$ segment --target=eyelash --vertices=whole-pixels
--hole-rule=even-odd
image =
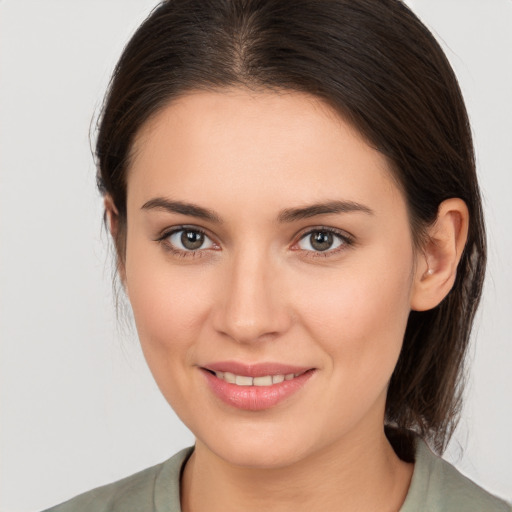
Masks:
[[[328,249],[324,251],[294,249],[292,250],[304,252],[304,257],[313,258],[319,258],[317,257],[328,258],[337,255],[341,252],[354,245],[355,241],[353,237],[345,232],[329,227],[322,227],[312,228],[301,234],[293,246],[297,245],[303,240],[315,233],[329,233],[338,238],[341,242],[340,246],[334,249]],[[211,240],[213,244],[217,245],[203,229],[193,226],[179,226],[163,233],[155,240],[164,246],[165,250],[181,258],[191,258],[204,257],[206,251],[211,249],[183,250],[177,249],[169,242],[169,238],[175,234],[184,231],[188,231],[198,233]]]
[[[210,236],[202,229],[194,226],[179,226],[163,233],[155,240],[163,245],[164,249],[172,254],[181,258],[195,258],[204,257],[206,249],[190,250],[184,251],[186,250],[177,249],[170,243],[169,238],[174,234],[184,231],[199,233],[210,240],[212,240]]]
[[[305,257],[314,258],[327,258],[336,256],[343,251],[354,245],[355,241],[354,237],[343,231],[329,227],[320,226],[320,227],[311,228],[300,235],[297,241],[292,245],[297,246],[299,242],[305,239],[315,233],[329,233],[338,238],[341,242],[340,246],[334,249],[328,249],[324,251],[318,251],[302,250],[305,254]],[[302,249],[294,249],[299,251]]]

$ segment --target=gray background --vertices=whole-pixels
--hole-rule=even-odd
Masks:
[[[32,511],[54,504],[80,492],[127,475],[162,460],[194,440],[163,400],[142,360],[135,334],[127,324],[116,320],[110,284],[111,262],[107,237],[101,227],[101,202],[96,192],[88,133],[94,112],[98,112],[111,69],[130,35],[155,4],[155,0],[4,0],[0,2],[0,340],[1,474],[0,507],[3,512]],[[512,495],[512,418],[510,394],[512,387],[510,328],[512,308],[512,198],[512,2],[508,0],[411,0],[407,1],[441,41],[461,81],[473,125],[490,239],[490,265],[484,299],[475,331],[467,400],[460,427],[446,455],[458,468],[486,488],[509,499]]]

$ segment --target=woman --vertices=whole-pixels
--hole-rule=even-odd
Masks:
[[[118,274],[131,304],[145,357],[163,395],[196,437],[195,448],[182,451],[163,464],[81,496],[52,510],[402,510],[511,510],[507,504],[485,492],[429,451],[442,452],[456,423],[460,399],[460,379],[471,326],[481,292],[486,257],[484,228],[467,114],[453,72],[431,34],[400,1],[224,1],[176,0],[162,3],[136,32],[118,63],[104,109],[97,140],[98,184],[105,198],[105,215],[116,246]]]

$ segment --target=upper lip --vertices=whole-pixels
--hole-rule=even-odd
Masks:
[[[303,373],[314,368],[279,363],[275,362],[266,362],[250,364],[233,361],[223,361],[202,365],[202,368],[216,372],[229,372],[236,375],[252,377],[258,377],[270,375],[276,375],[299,374]]]

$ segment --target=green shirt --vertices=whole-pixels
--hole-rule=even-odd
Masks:
[[[47,512],[181,512],[180,501],[180,475],[182,467],[194,449],[188,448],[181,451],[166,461],[114,483],[87,492],[73,499],[46,511]],[[418,441],[416,450],[415,465],[411,484],[405,501],[399,512],[512,512],[512,507],[505,502],[493,496],[462,475],[450,464],[433,454],[423,441]]]

